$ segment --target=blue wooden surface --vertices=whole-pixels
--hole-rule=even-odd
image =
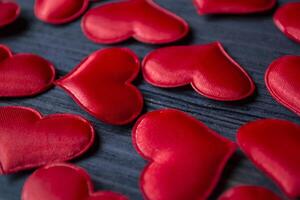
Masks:
[[[269,64],[278,57],[289,54],[300,55],[300,45],[289,40],[275,27],[272,21],[273,11],[265,14],[242,16],[217,16],[205,17],[197,15],[191,0],[156,0],[157,3],[183,17],[189,22],[192,31],[188,38],[178,44],[203,44],[215,41],[221,41],[230,55],[248,71],[253,78],[258,89],[254,97],[244,102],[228,103],[213,101],[200,96],[189,87],[168,90],[156,88],[146,83],[140,78],[135,82],[145,97],[145,112],[161,108],[177,108],[189,113],[205,123],[210,127],[231,140],[235,140],[235,133],[238,127],[251,120],[270,117],[290,120],[299,123],[299,117],[274,101],[266,89],[264,82],[264,73]],[[98,136],[97,144],[88,154],[73,162],[86,169],[90,174],[97,190],[103,189],[117,191],[127,195],[134,200],[142,199],[138,186],[139,174],[146,163],[135,151],[131,142],[131,125],[120,127],[107,125],[90,116],[78,107],[68,95],[58,88],[53,88],[47,92],[34,98],[16,99],[0,99],[0,105],[20,105],[33,107],[45,114],[61,112],[80,114],[90,120],[96,128]],[[80,20],[63,26],[52,26],[38,21],[33,14],[33,0],[19,0],[22,7],[22,13],[20,19],[12,25],[0,31],[0,42],[9,46],[16,52],[32,52],[43,56],[52,61],[55,65],[59,76],[65,75],[86,56],[96,50],[107,46],[94,44],[86,39],[80,30]],[[211,199],[216,199],[219,194],[229,187],[239,184],[255,184],[267,187],[282,195],[273,182],[260,172],[253,165],[241,152],[237,152],[229,162],[222,177]],[[0,200],[19,200],[23,183],[32,171],[0,177]],[[131,40],[114,46],[126,46],[135,51],[141,59],[149,52],[159,46],[146,45]],[[94,3],[93,6],[109,2],[108,0],[104,0],[99,3]],[[292,1],[286,0],[280,0],[279,5]]]

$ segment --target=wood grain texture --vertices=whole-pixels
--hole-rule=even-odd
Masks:
[[[269,95],[264,83],[264,73],[269,64],[275,59],[284,55],[300,55],[300,45],[288,40],[274,25],[272,19],[273,11],[265,14],[242,16],[215,16],[205,17],[197,15],[191,0],[157,0],[156,2],[186,19],[191,27],[192,31],[188,38],[177,44],[203,44],[215,41],[221,41],[230,55],[248,71],[253,78],[258,88],[256,95],[252,98],[244,102],[232,103],[226,103],[213,101],[200,96],[189,87],[174,89],[159,89],[148,84],[140,78],[135,82],[144,94],[145,102],[145,112],[162,108],[177,108],[189,113],[205,123],[213,129],[231,140],[235,140],[236,130],[243,124],[249,121],[262,118],[276,118],[285,119],[300,123],[300,118],[279,104]],[[89,153],[74,162],[89,172],[95,184],[97,191],[102,189],[117,191],[127,195],[133,200],[138,200],[142,199],[138,186],[139,174],[146,163],[135,151],[131,142],[131,125],[119,127],[105,124],[90,116],[78,107],[68,95],[58,88],[53,88],[47,92],[34,98],[16,99],[0,99],[0,105],[20,105],[33,107],[46,114],[66,112],[79,114],[90,120],[95,126],[98,136],[98,142]],[[80,30],[80,20],[61,26],[54,26],[42,23],[33,16],[33,0],[19,0],[22,7],[22,14],[16,23],[0,30],[0,42],[9,46],[16,52],[31,52],[41,55],[50,60],[55,64],[59,76],[65,75],[86,56],[96,50],[107,46],[94,44],[86,39]],[[237,152],[230,161],[211,199],[216,199],[219,194],[229,187],[239,184],[253,184],[265,186],[282,195],[273,182],[255,168],[251,163],[241,152]],[[0,200],[19,200],[23,183],[32,171],[0,177]],[[141,59],[149,52],[161,46],[146,45],[131,40],[114,46],[126,46],[135,51]],[[110,1],[104,0],[99,3],[94,3],[93,7]],[[279,5],[292,1],[286,0],[280,0]]]

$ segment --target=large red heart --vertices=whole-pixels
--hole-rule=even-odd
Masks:
[[[279,102],[291,110],[300,115],[300,93],[299,95],[300,82],[299,78],[300,74],[300,56],[284,56],[274,61],[269,67],[266,72],[265,77],[265,82],[268,89],[271,95]]]
[[[22,200],[128,200],[125,196],[109,191],[105,191],[93,192],[93,185],[89,176],[84,170],[76,166],[68,164],[52,164],[54,165],[49,165],[35,171],[28,179],[25,183],[22,193]]]
[[[77,103],[92,115],[99,119],[111,124],[120,125],[128,123],[135,119],[141,111],[143,106],[143,97],[139,90],[131,84],[131,83],[139,73],[140,65],[137,57],[131,50],[124,48],[109,48],[97,51],[93,53],[85,59],[71,72],[66,76],[56,82],[57,86],[58,85],[68,92]]]
[[[20,14],[21,9],[19,5],[17,3],[13,2],[5,2],[4,0],[0,0],[0,28],[1,28],[9,24],[10,24],[15,21]]]
[[[179,40],[187,34],[189,29],[187,24],[183,19],[168,11],[160,7],[153,2],[153,0],[125,0],[125,1],[109,3],[90,10],[84,15],[82,22],[82,29],[86,36],[91,40],[97,43],[113,43],[120,42],[132,37],[139,41],[147,43],[157,44],[173,42]]]
[[[276,0],[238,0],[240,1],[234,0],[194,0],[194,4],[195,4],[198,10],[198,13],[202,15],[203,14],[248,14],[252,13],[263,12],[272,9],[275,5],[276,4]]]
[[[146,81],[155,86],[168,88],[181,86],[191,84],[198,93],[206,97],[217,100],[227,101],[240,100],[252,95],[255,89],[255,86],[252,80],[243,68],[233,60],[225,51],[219,42],[216,42],[205,45],[183,46],[177,46],[161,48],[154,51],[147,55],[144,59],[142,68],[144,77]]]
[[[20,97],[36,95],[44,91],[49,88],[52,84],[55,77],[55,70],[53,66],[50,62],[39,56],[32,54],[25,54],[25,53],[13,55],[12,54],[9,48],[3,45],[0,45],[0,97]]]
[[[37,167],[50,163],[70,160],[82,154],[90,148],[94,140],[94,130],[90,123],[80,116],[68,114],[58,114],[42,117],[40,113],[35,110],[25,107],[0,107],[0,174],[6,174]]]
[[[236,148],[235,144],[228,140],[222,137],[194,118],[180,111],[167,109],[150,112],[141,117],[135,125],[132,136],[133,138],[133,143],[140,155],[151,162],[144,170],[140,179],[140,185],[146,198],[150,200],[195,200],[206,199],[215,187],[219,178],[228,159],[232,155]]]
[[[248,157],[253,161],[256,166],[262,170],[278,184],[289,197],[300,197],[300,147],[300,126],[288,121],[272,119],[265,119],[248,123],[239,129],[237,135],[238,144]]]
[[[287,3],[285,4],[277,10],[274,16],[274,21],[276,26],[288,37],[293,40],[300,43],[300,2],[290,2],[292,3]]]

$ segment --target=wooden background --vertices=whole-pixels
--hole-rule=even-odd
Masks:
[[[215,41],[221,41],[230,55],[248,71],[253,78],[258,89],[254,97],[244,102],[227,103],[210,100],[199,95],[189,87],[177,89],[159,89],[148,84],[140,77],[135,83],[142,92],[145,99],[145,112],[162,108],[177,108],[189,113],[205,123],[210,127],[231,140],[235,140],[236,130],[243,124],[249,121],[262,118],[276,118],[285,119],[300,123],[299,117],[274,101],[266,89],[264,82],[264,73],[269,64],[278,57],[289,54],[294,55],[300,55],[300,45],[288,40],[274,25],[272,19],[273,11],[265,14],[242,16],[215,16],[205,17],[197,15],[191,0],[155,0],[158,4],[174,12],[188,21],[192,30],[189,37],[177,44],[203,44]],[[138,200],[142,199],[138,186],[139,174],[146,163],[135,151],[131,142],[131,125],[121,127],[107,125],[90,116],[78,107],[66,93],[58,88],[53,88],[47,92],[34,98],[16,99],[0,99],[0,105],[21,105],[36,108],[44,114],[58,113],[62,112],[79,114],[90,120],[96,128],[99,137],[97,143],[89,153],[74,162],[87,170],[90,174],[97,190],[103,189],[117,191],[129,196],[133,200]],[[21,16],[16,23],[0,30],[0,42],[11,47],[14,52],[32,52],[43,56],[54,63],[59,77],[65,75],[85,57],[96,50],[107,46],[94,44],[85,38],[80,29],[80,20],[61,26],[54,26],[42,23],[33,16],[33,0],[18,0],[22,7]],[[218,195],[228,187],[239,184],[255,184],[267,187],[282,195],[273,182],[260,172],[253,165],[241,152],[237,152],[228,163],[222,178],[211,199],[216,199]],[[20,194],[24,181],[32,171],[13,175],[0,177],[0,200],[15,200],[20,199]],[[144,44],[131,40],[114,46],[126,46],[135,51],[141,59],[152,50],[160,47]],[[94,6],[109,2],[108,0],[104,0],[91,6]],[[280,0],[279,5],[292,1],[286,0]]]

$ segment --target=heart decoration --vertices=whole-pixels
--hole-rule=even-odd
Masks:
[[[70,94],[71,97],[85,110],[97,118],[110,124],[119,125],[127,124],[135,119],[141,112],[143,105],[143,98],[141,93],[137,88],[133,86],[131,82],[135,79],[139,72],[140,66],[138,58],[133,52],[126,48],[108,48],[106,49],[97,51],[93,53],[85,59],[70,73],[56,82],[57,85],[61,87]]]
[[[106,191],[93,192],[93,185],[89,176],[84,170],[74,165],[66,164],[52,164],[39,169],[34,172],[27,180],[23,188],[22,195],[22,200],[127,200],[126,197],[117,193]]]
[[[49,163],[67,161],[79,156],[88,150],[94,142],[94,131],[92,125],[85,119],[79,116],[71,114],[55,114],[42,117],[40,113],[30,108],[24,107],[10,107],[0,107],[0,174],[7,174],[41,166]]]
[[[277,10],[274,16],[274,21],[276,26],[289,38],[295,41],[300,43],[300,11],[299,13],[300,7],[300,2],[290,2],[292,3],[287,3],[285,4]]]
[[[288,196],[292,198],[300,197],[300,174],[299,170],[300,166],[300,126],[289,121],[273,119],[265,119],[248,123],[239,129],[237,135],[237,140],[240,147],[258,168],[262,170],[277,183]]]
[[[20,6],[17,3],[13,2],[8,2],[1,0],[0,1],[0,28],[1,28],[10,24],[15,21],[20,14],[21,10]]]
[[[240,1],[232,0],[194,0],[194,4],[195,4],[199,14],[201,15],[206,14],[249,14],[267,11],[271,9],[275,6],[276,2],[276,0],[238,0]]]
[[[82,29],[85,35],[91,40],[97,43],[102,43],[107,44],[120,42],[132,37],[141,42],[155,44],[162,44],[176,41],[184,37],[188,32],[189,28],[187,23],[183,19],[168,11],[160,7],[151,0],[124,0],[124,1],[109,3],[89,10],[84,16],[82,22]]]
[[[266,72],[265,77],[265,82],[268,89],[270,93],[277,101],[296,113],[296,114],[300,115],[300,95],[298,91],[300,86],[299,76],[300,74],[300,56],[284,56],[274,61],[269,67]]]
[[[211,99],[223,101],[231,101],[240,100],[248,97],[254,93],[255,86],[252,80],[245,70],[232,59],[225,51],[220,42],[216,42],[204,45],[180,46],[166,47],[155,50],[146,56],[143,61],[143,65],[142,69],[145,80],[151,84],[160,87],[169,88],[183,86],[189,84],[200,94]]]
[[[150,161],[150,163],[144,170],[140,179],[140,186],[146,199],[151,200],[193,200],[206,199],[210,194],[216,185],[226,163],[237,147],[234,143],[222,137],[194,118],[180,111],[176,110],[167,109],[150,112],[141,117],[134,126],[132,135],[133,139],[133,143],[141,156]]]

